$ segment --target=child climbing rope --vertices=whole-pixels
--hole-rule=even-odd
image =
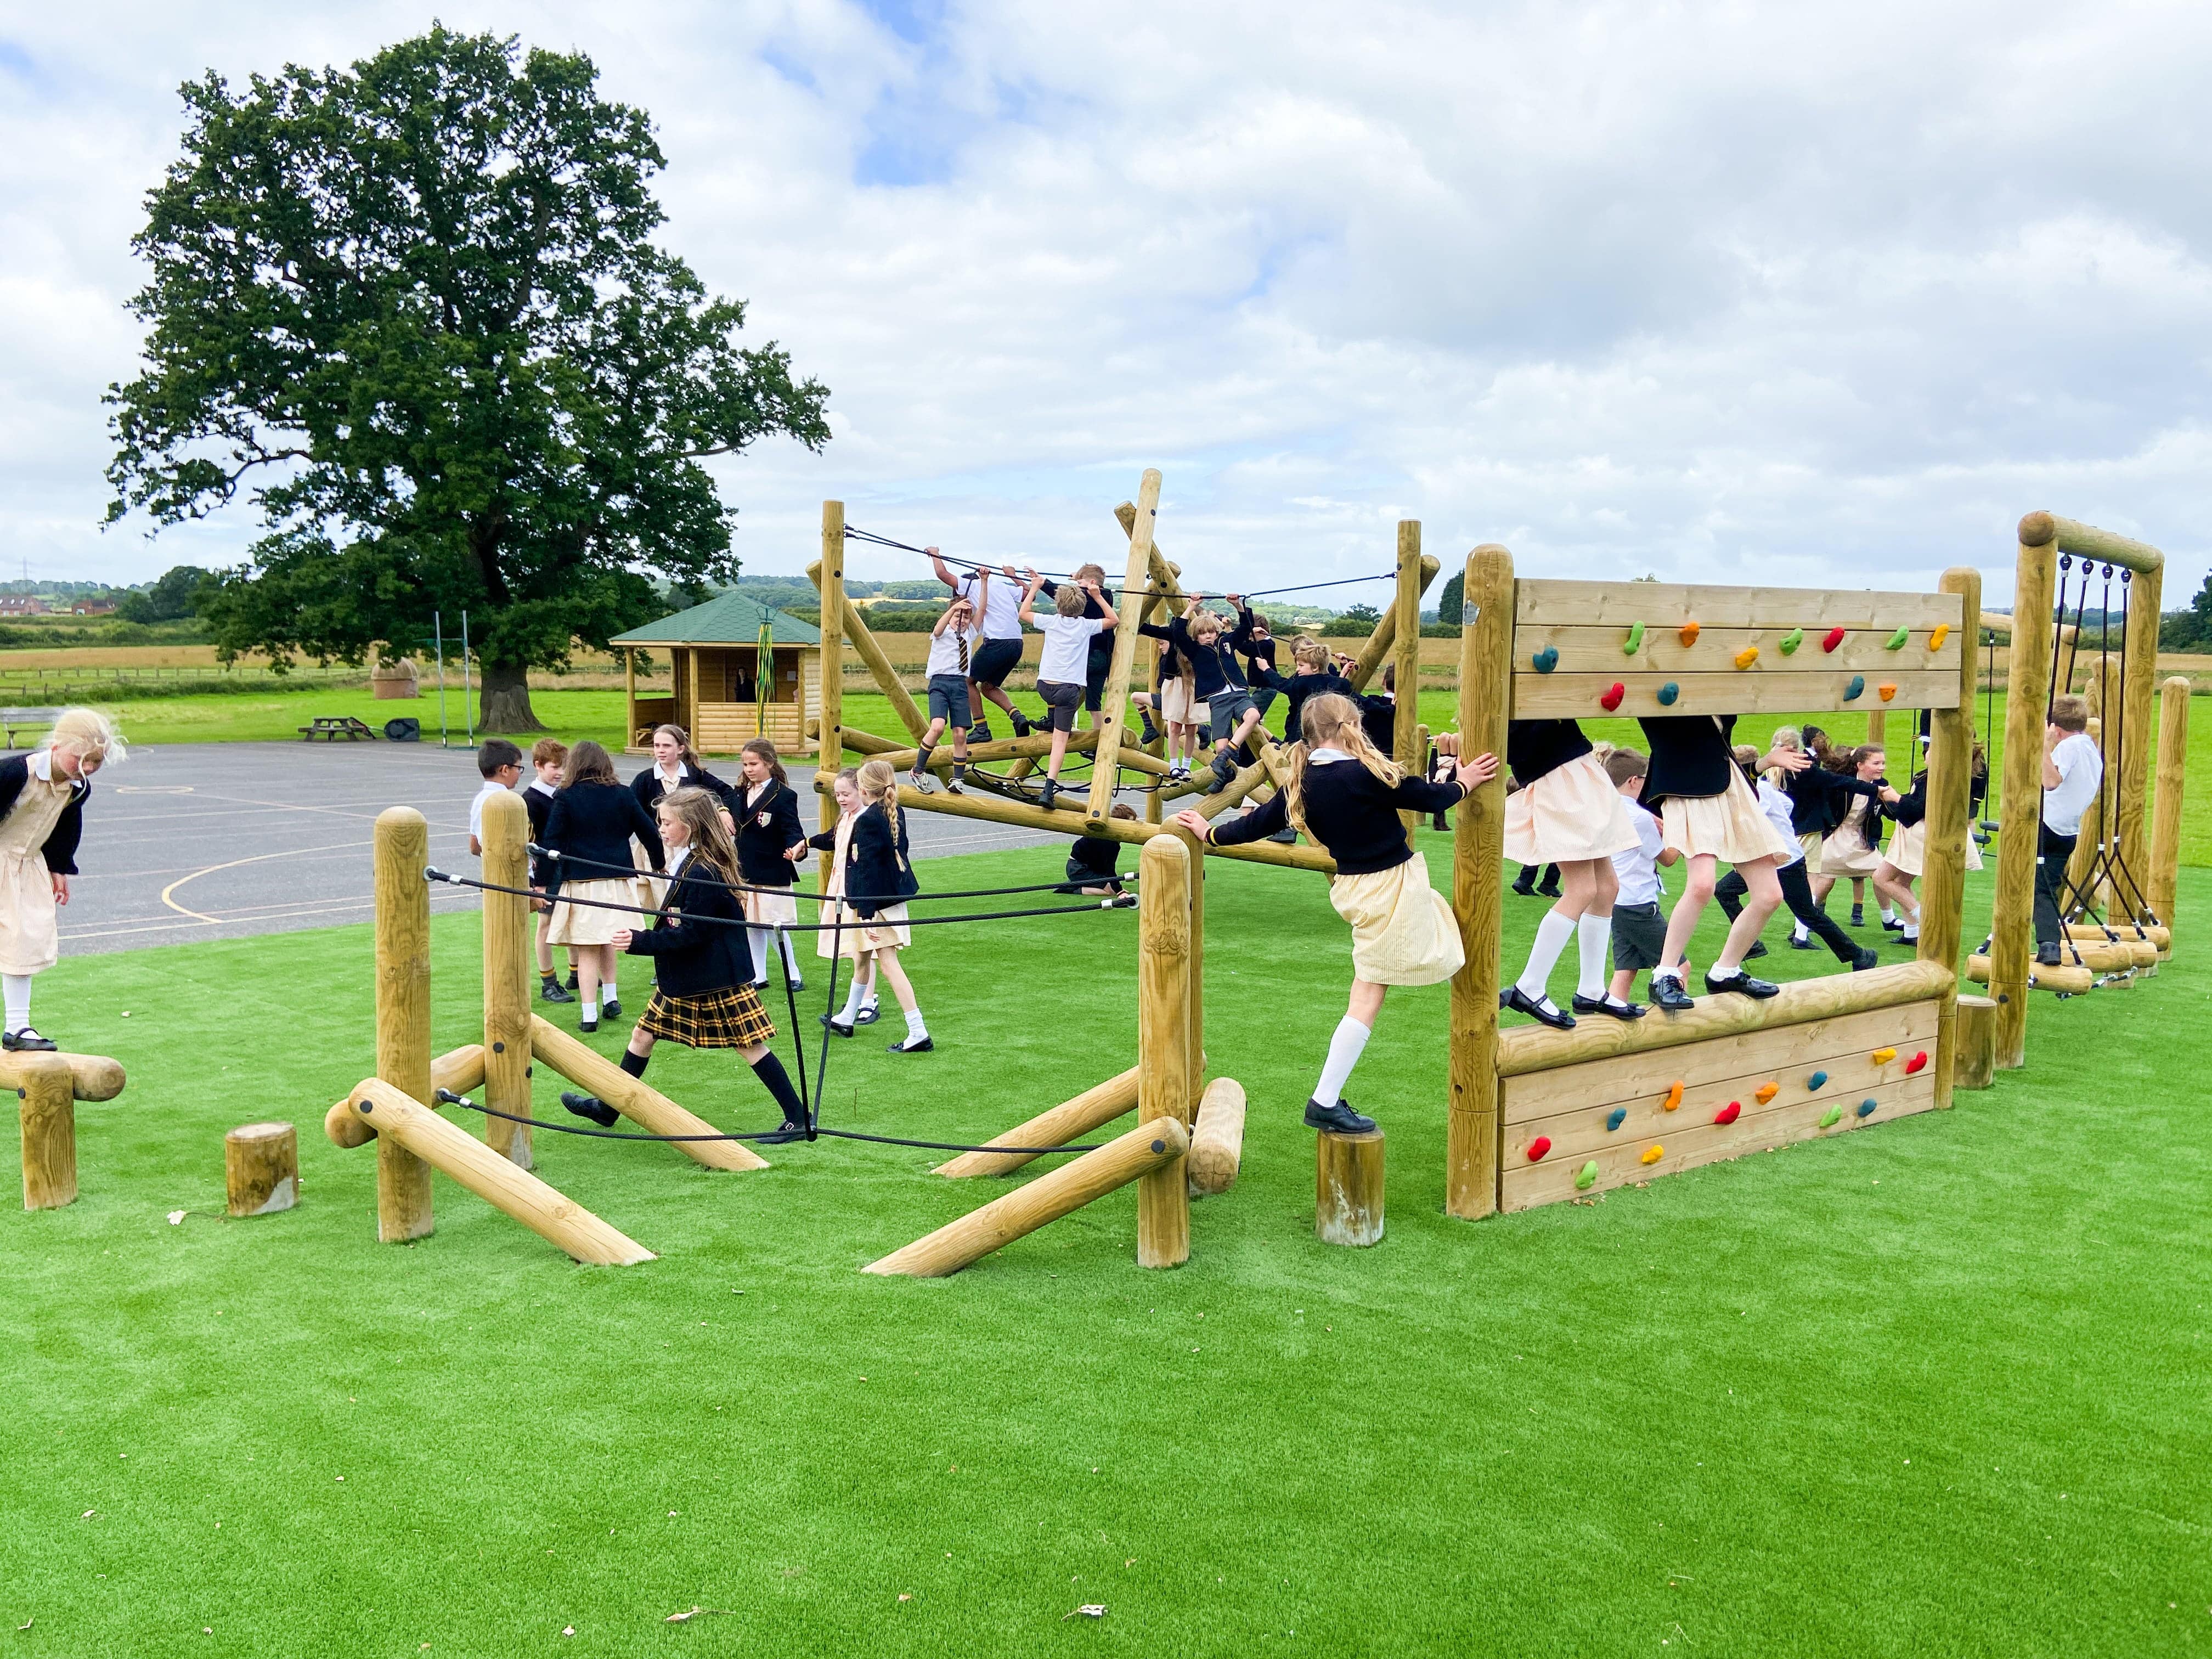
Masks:
[[[58,1047],[29,1024],[33,976],[56,964],[58,958],[58,907],[68,904],[90,780],[104,765],[125,759],[125,744],[106,716],[89,708],[70,708],[61,713],[40,750],[0,761],[0,994],[4,994],[5,1026],[0,1032],[0,1048],[9,1051],[54,1051]]]
[[[1052,740],[1046,776],[1042,787],[1041,804],[1049,810],[1055,803],[1060,770],[1085,693],[1090,643],[1103,630],[1116,626],[1117,616],[1111,608],[1101,606],[1099,616],[1085,617],[1086,602],[1097,597],[1096,584],[1058,586],[1054,595],[1054,614],[1041,618],[1034,611],[1034,599],[1045,584],[1034,569],[1025,572],[1028,584],[1018,613],[1023,623],[1037,625],[1044,637],[1037,675],[1037,690],[1046,704]]]
[[[916,789],[927,792],[928,769],[933,747],[950,725],[956,762],[946,787],[948,793],[961,794],[966,776],[969,712],[969,677],[973,653],[980,644],[977,604],[964,597],[954,597],[933,629],[926,669],[927,694],[929,723],[920,741],[908,781]],[[988,599],[989,573],[980,575],[984,599]]]

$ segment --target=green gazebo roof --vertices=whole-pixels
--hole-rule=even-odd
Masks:
[[[687,645],[757,645],[763,620],[770,625],[772,642],[780,645],[819,645],[819,629],[732,589],[697,605],[612,637],[614,646]]]

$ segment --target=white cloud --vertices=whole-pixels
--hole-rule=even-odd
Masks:
[[[1058,562],[1111,552],[1111,509],[1149,464],[1167,474],[1162,543],[1212,588],[1385,568],[1397,515],[1418,516],[1440,556],[1495,538],[1547,572],[1918,585],[1964,560],[2006,591],[2013,520],[2042,505],[2157,541],[2174,559],[2168,604],[2193,591],[2212,552],[2192,514],[2212,437],[2212,222],[2200,179],[2212,14],[2184,5],[1442,5],[908,6],[830,3],[489,8],[475,0],[444,18],[593,55],[608,93],[652,112],[667,153],[668,240],[832,388],[836,440],[821,457],[772,446],[725,469],[751,568],[794,570],[811,556],[819,499],[845,498],[854,521],[904,539]],[[95,7],[25,19],[0,38],[0,565],[139,580],[178,560],[234,557],[252,528],[241,516],[181,536],[98,532],[106,451],[100,389],[131,372],[129,234],[177,134],[174,84],[211,66],[229,76],[354,58],[422,26],[416,9],[367,4],[314,9]],[[855,570],[895,574],[895,555],[854,554]]]

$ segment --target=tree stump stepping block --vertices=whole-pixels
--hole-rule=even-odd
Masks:
[[[228,1215],[249,1217],[289,1210],[297,1203],[298,1150],[296,1127],[288,1122],[261,1122],[241,1126],[228,1132],[224,1139]]]
[[[1380,1128],[1365,1133],[1348,1135],[1321,1131],[1316,1139],[1316,1234],[1323,1242],[1348,1246],[1368,1246],[1382,1241],[1385,1226],[1385,1138]]]

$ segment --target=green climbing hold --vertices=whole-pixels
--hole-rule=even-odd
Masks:
[[[1865,680],[1863,676],[1854,675],[1844,693],[1844,701],[1855,700],[1862,695],[1865,688]]]
[[[1808,1090],[1816,1091],[1824,1086],[1828,1079],[1828,1075],[1823,1069],[1814,1072],[1808,1080]]]
[[[1802,643],[1804,636],[1802,628],[1794,629],[1779,641],[1779,649],[1783,655],[1792,655]]]
[[[1599,1166],[1595,1160],[1589,1160],[1577,1171],[1574,1184],[1577,1191],[1586,1190],[1595,1183],[1599,1172]]]
[[[1838,1105],[1831,1108],[1819,1121],[1819,1127],[1825,1129],[1831,1127],[1839,1121],[1842,1115],[1842,1108]]]
[[[1632,625],[1623,644],[1624,655],[1634,656],[1640,649],[1644,632],[1644,624],[1639,623]]]
[[[1662,706],[1672,706],[1678,699],[1680,693],[1678,683],[1667,682],[1656,692],[1656,700]]]
[[[1900,625],[1886,642],[1885,648],[1893,651],[1901,649],[1910,638],[1911,630],[1909,626]]]

